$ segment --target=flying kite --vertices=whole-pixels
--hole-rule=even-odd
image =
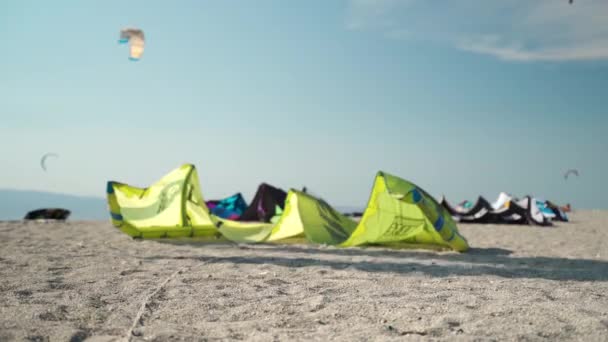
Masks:
[[[128,43],[130,47],[129,60],[134,61],[138,61],[141,57],[143,55],[145,42],[144,41],[144,34],[142,30],[137,28],[125,28],[120,31],[120,35],[119,44],[126,44]]]
[[[46,171],[46,162],[47,158],[52,157],[59,157],[57,154],[53,153],[47,153],[43,155],[40,161],[40,164],[43,170]]]
[[[579,175],[578,170],[574,169],[570,169],[565,172],[564,177],[567,180],[569,176],[569,175],[573,174],[577,176],[578,177]]]

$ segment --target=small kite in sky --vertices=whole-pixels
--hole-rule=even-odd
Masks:
[[[145,43],[144,34],[142,30],[137,28],[125,28],[120,31],[120,35],[119,44],[129,44],[130,48],[129,59],[133,61],[138,61],[142,57],[144,50]]]

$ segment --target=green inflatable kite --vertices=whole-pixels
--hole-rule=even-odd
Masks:
[[[377,173],[367,207],[360,221],[356,222],[339,213],[324,201],[292,188],[288,193],[284,209],[268,223],[237,222],[221,218],[211,214],[202,196],[196,168],[190,164],[185,164],[166,175],[150,187],[143,189],[112,181],[107,183],[107,197],[112,224],[128,235],[139,238],[164,238],[220,236],[234,242],[249,243],[279,243],[292,239],[305,238],[308,242],[346,247],[370,244],[406,244],[438,246],[462,252],[469,249],[467,241],[459,232],[450,215],[426,192],[412,183],[383,172]]]

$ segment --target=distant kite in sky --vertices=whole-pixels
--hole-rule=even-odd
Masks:
[[[53,153],[47,153],[43,155],[40,161],[40,164],[43,170],[46,171],[46,162],[47,158],[52,157],[59,157],[57,154]]]
[[[141,57],[143,55],[145,42],[143,30],[136,28],[125,28],[120,31],[120,35],[119,44],[129,44],[130,47],[129,60],[138,61]]]
[[[570,175],[573,174],[577,176],[578,178],[579,174],[578,170],[574,169],[570,169],[566,171],[564,175],[564,178],[567,180]]]

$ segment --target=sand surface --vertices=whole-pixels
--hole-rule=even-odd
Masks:
[[[608,211],[580,211],[572,214],[573,223],[558,223],[552,228],[525,226],[460,225],[460,229],[474,249],[465,253],[373,248],[338,248],[307,245],[246,245],[134,240],[105,222],[32,223],[0,222],[0,341],[56,341],[177,340],[200,341],[229,340],[280,341],[303,340],[326,341],[426,340],[465,341],[517,340],[522,341],[561,340],[608,341]]]

